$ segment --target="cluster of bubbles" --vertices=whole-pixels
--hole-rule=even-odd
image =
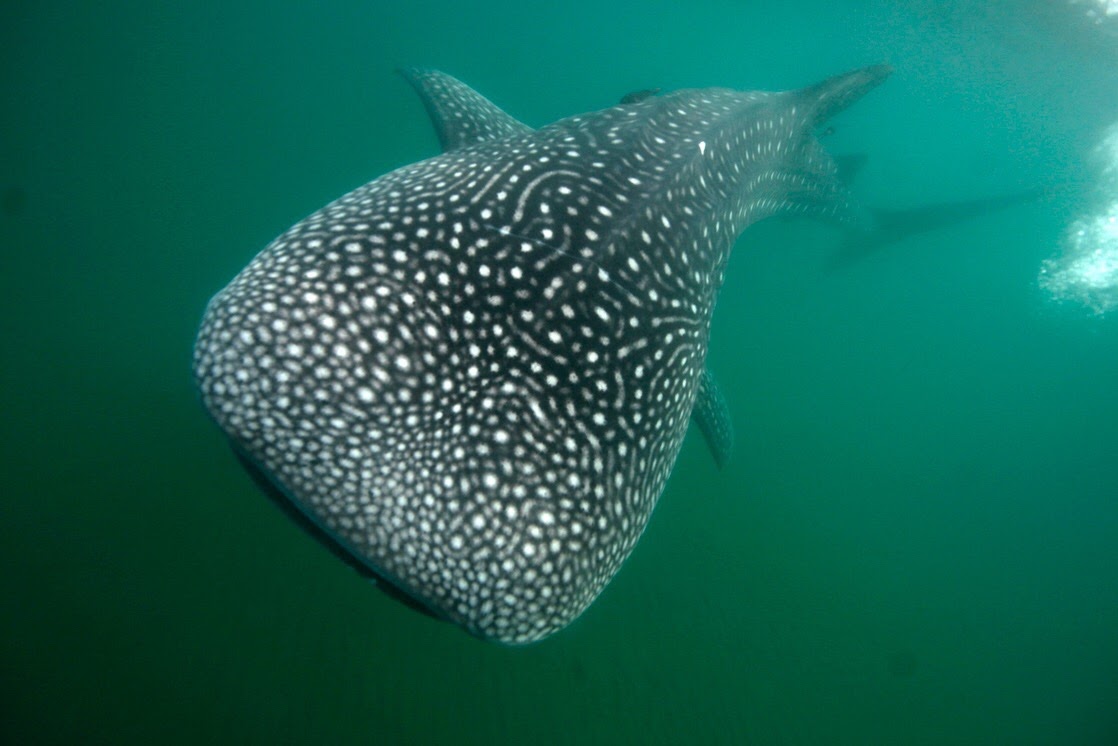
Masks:
[[[1098,192],[1099,200],[1095,210],[1074,220],[1065,232],[1061,254],[1043,261],[1038,279],[1040,286],[1056,300],[1078,303],[1101,315],[1118,307],[1118,122],[1107,130],[1095,153],[1099,166]]]

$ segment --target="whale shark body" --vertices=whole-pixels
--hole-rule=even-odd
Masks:
[[[287,509],[339,555],[410,604],[485,639],[516,646],[540,640],[567,626],[591,604],[630,554],[666,484],[693,415],[718,458],[730,436],[721,397],[704,367],[712,312],[732,245],[747,225],[770,215],[791,213],[855,223],[860,216],[814,133],[824,122],[884,80],[890,68],[875,65],[800,90],[774,93],[713,88],[631,94],[620,105],[532,130],[463,84],[435,70],[407,70],[438,130],[445,153],[389,173],[349,193],[296,224],[257,255],[207,306],[195,346],[194,373],[205,405],[247,466]]]

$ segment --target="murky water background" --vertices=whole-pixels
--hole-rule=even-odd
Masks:
[[[7,743],[385,743],[1116,744],[1118,728],[1118,314],[1107,313],[1107,255],[1088,277],[1101,291],[1037,281],[1108,245],[1106,168],[1096,154],[1118,115],[1118,42],[1100,2],[892,2],[467,4],[421,0],[409,3],[246,3],[215,11],[198,3],[11,4],[0,37],[0,287],[3,477],[0,505],[0,732]],[[852,187],[871,206],[906,209],[1043,188],[1042,197],[836,262],[842,237],[829,227],[783,220],[756,226],[740,240],[716,314],[710,364],[725,386],[739,436],[734,463],[717,473],[697,436],[689,440],[644,539],[615,581],[574,627],[523,651],[489,646],[390,601],[305,537],[254,489],[197,403],[189,377],[189,351],[204,302],[275,235],[332,198],[397,166],[435,154],[437,144],[419,101],[392,69],[413,63],[454,73],[532,125],[612,104],[632,89],[715,85],[782,90],[880,60],[897,67],[890,81],[836,121],[829,150],[868,156]],[[1076,224],[1098,227],[1091,246],[1076,247]]]

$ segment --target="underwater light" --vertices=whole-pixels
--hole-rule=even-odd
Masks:
[[[1059,257],[1047,259],[1042,264],[1039,277],[1040,286],[1057,300],[1077,302],[1102,315],[1118,306],[1118,201],[1110,206],[1111,213],[1077,220],[1069,228],[1064,240],[1064,251]]]
[[[1040,287],[1056,300],[1078,303],[1101,315],[1118,307],[1118,124],[1113,124],[1094,150],[1099,174],[1097,187],[1100,207],[1095,212],[1078,217],[1069,225],[1063,239],[1061,253],[1042,262],[1038,280]]]
[[[1102,23],[1108,19],[1118,16],[1118,0],[1071,0],[1071,4],[1076,5],[1088,5],[1087,16],[1092,19],[1097,23]]]

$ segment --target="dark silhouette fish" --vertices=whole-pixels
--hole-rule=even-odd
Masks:
[[[860,262],[891,245],[921,234],[946,228],[1037,200],[1048,193],[1049,189],[1038,187],[996,196],[938,203],[907,208],[869,208],[866,225],[847,231],[839,248],[826,259],[825,269],[829,271],[839,270]]]
[[[651,95],[532,131],[450,76],[418,69],[406,73],[423,95],[447,152],[377,178],[299,222],[269,245],[209,303],[196,342],[193,370],[205,404],[251,470],[298,519],[344,558],[414,605],[488,640],[520,645],[547,637],[577,618],[616,573],[642,533],[677,457],[690,418],[712,405],[717,429],[718,396],[704,371],[711,316],[733,242],[749,224],[773,214],[802,214],[844,222],[859,218],[814,132],[885,78],[890,68],[876,65],[801,90],[775,93],[710,88]]]

